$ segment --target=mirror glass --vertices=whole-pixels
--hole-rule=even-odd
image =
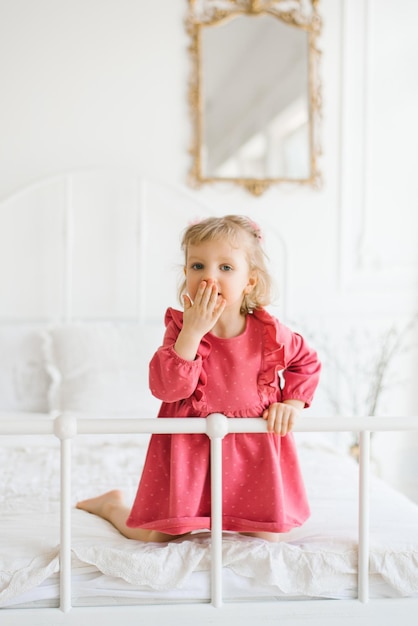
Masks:
[[[203,135],[201,150],[203,176],[225,178],[233,177],[282,178],[309,178],[310,160],[309,115],[308,36],[305,31],[287,25],[274,17],[263,15],[256,19],[249,16],[240,16],[217,27],[203,29],[201,42]]]
[[[320,177],[317,167],[318,152],[318,129],[320,113],[320,88],[317,70],[319,55],[315,42],[320,30],[320,21],[316,9],[318,0],[293,0],[293,11],[285,11],[285,3],[274,0],[262,3],[233,0],[216,7],[217,1],[189,0],[188,29],[192,39],[192,73],[190,85],[190,98],[194,136],[191,152],[193,159],[191,182],[195,185],[220,181],[230,181],[244,186],[257,196],[272,184],[284,182],[318,185]]]

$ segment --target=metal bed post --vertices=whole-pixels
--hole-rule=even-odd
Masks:
[[[222,491],[222,439],[228,432],[228,422],[226,417],[221,414],[210,414],[207,419],[207,434],[210,438],[211,450],[211,597],[213,606],[219,608],[222,604]]]
[[[54,433],[60,440],[60,481],[61,485],[60,504],[60,610],[65,613],[69,611],[72,605],[71,594],[71,462],[72,440],[77,434],[77,422],[76,418],[63,415],[56,418],[54,422]]]

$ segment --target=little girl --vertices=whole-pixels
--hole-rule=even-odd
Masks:
[[[263,308],[270,303],[271,281],[266,268],[260,231],[257,225],[246,217],[231,215],[221,218],[209,218],[187,228],[181,244],[185,254],[184,282],[181,288],[184,312],[169,308],[165,317],[166,329],[163,344],[151,359],[149,379],[151,392],[162,401],[159,417],[206,417],[211,413],[222,413],[230,418],[261,417],[267,421],[267,434],[227,434],[223,440],[223,529],[275,541],[282,533],[302,524],[309,517],[309,508],[304,488],[291,429],[300,409],[309,405],[318,382],[320,366],[316,353],[308,347],[303,338],[283,325]],[[77,507],[108,519],[125,537],[146,541],[169,541],[196,530],[210,529],[210,475],[209,438],[203,434],[152,435],[137,493],[132,509],[126,507],[118,490],[78,503]]]

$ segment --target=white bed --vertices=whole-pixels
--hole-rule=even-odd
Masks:
[[[185,191],[143,181],[126,172],[80,172],[42,182],[9,198],[0,205],[0,259],[7,298],[1,299],[0,354],[1,511],[0,524],[0,614],[1,624],[90,624],[94,618],[107,625],[120,618],[126,623],[228,623],[236,619],[247,625],[257,620],[295,624],[309,615],[310,624],[370,624],[374,618],[381,624],[415,624],[418,607],[418,506],[368,473],[367,432],[363,440],[360,511],[358,464],[323,432],[301,431],[358,428],[390,429],[389,420],[351,420],[302,418],[296,435],[313,515],[303,527],[285,535],[277,545],[224,532],[221,543],[207,532],[163,546],[130,541],[120,536],[107,522],[74,508],[75,501],[111,488],[123,488],[128,500],[135,494],[149,434],[141,434],[153,420],[158,404],[147,391],[147,362],[162,338],[162,311],[174,302],[177,267],[170,259],[179,259],[177,232],[189,221],[210,212]],[[281,269],[280,283],[284,284],[285,254],[279,237],[269,230],[267,235],[270,257]],[[23,246],[31,252],[27,267],[11,279],[6,264]],[[222,582],[213,579],[214,542],[218,541],[222,554]],[[147,270],[162,250],[168,259],[151,279]],[[416,428],[416,419],[398,420],[398,428]],[[64,573],[71,564],[71,580],[60,581],[60,558]],[[68,516],[71,520],[71,538],[59,525]],[[91,245],[90,263],[87,268],[80,258]],[[167,287],[150,297],[154,281]],[[72,458],[71,491],[66,493],[70,478],[68,460]],[[60,453],[64,459],[60,480]],[[370,518],[367,494],[370,482]],[[71,539],[66,553],[62,544]],[[362,544],[359,558],[359,531]],[[358,562],[361,570],[359,590]]]

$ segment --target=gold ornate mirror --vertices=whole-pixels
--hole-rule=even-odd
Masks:
[[[320,53],[316,45],[322,24],[318,12],[318,0],[189,0],[187,30],[191,39],[190,50],[192,66],[189,94],[193,128],[191,182],[192,186],[223,181],[228,181],[243,186],[256,195],[263,193],[270,185],[285,182],[316,185],[321,181],[318,169],[319,145],[319,125],[321,110],[321,89],[318,71]]]

